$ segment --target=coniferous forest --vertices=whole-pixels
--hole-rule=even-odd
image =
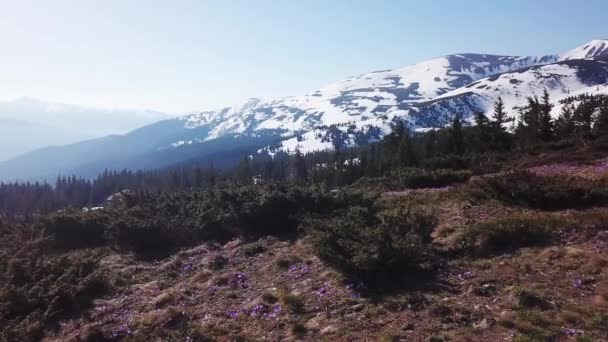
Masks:
[[[217,169],[212,164],[199,161],[158,170],[107,170],[93,179],[84,179],[71,175],[60,175],[54,184],[43,182],[30,182],[0,183],[0,211],[6,215],[22,215],[43,214],[66,208],[101,207],[109,196],[126,189],[134,192],[165,193],[188,190],[201,190],[222,185],[241,185],[274,182],[287,182],[321,184],[333,188],[358,183],[390,185],[397,188],[409,185],[399,183],[408,175],[412,176],[431,173],[434,180],[423,181],[419,186],[442,186],[440,178],[463,177],[469,173],[478,174],[499,171],[502,163],[514,155],[538,154],[542,150],[563,150],[592,145],[601,148],[608,143],[608,95],[583,95],[565,98],[558,103],[552,103],[546,90],[541,98],[528,98],[528,105],[520,109],[518,121],[508,117],[500,98],[490,113],[479,113],[466,120],[455,112],[447,127],[421,132],[413,132],[402,122],[395,122],[393,131],[380,142],[367,144],[354,148],[341,148],[337,145],[335,151],[303,155],[298,150],[291,154],[280,152],[271,156],[266,153],[246,156],[233,168]],[[563,108],[556,120],[549,114],[556,104]]]

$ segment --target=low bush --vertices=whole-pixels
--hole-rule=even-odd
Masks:
[[[452,170],[448,169],[428,170],[416,168],[403,168],[391,171],[387,176],[374,178],[362,178],[353,184],[351,188],[363,189],[386,190],[418,189],[421,188],[436,188],[443,187],[455,184],[467,182],[471,177],[473,173],[468,170]]]
[[[313,243],[316,254],[327,263],[348,275],[361,278],[370,281],[376,280],[378,276],[386,275],[401,267],[415,267],[421,262],[426,260],[431,250],[431,238],[430,234],[435,224],[435,218],[425,209],[412,207],[387,210],[382,210],[376,207],[353,207],[343,216],[329,220],[317,222],[313,229]]]
[[[99,246],[105,244],[105,233],[108,223],[107,216],[96,212],[92,212],[82,216],[79,211],[68,211],[50,215],[42,218],[39,223],[39,227],[46,235],[51,237],[53,247],[61,249],[73,249]]]
[[[471,170],[473,174],[479,175],[480,174],[494,173],[500,171],[504,162],[511,156],[506,153],[488,153],[486,154],[462,155],[447,155],[425,159],[421,163],[423,168],[433,170],[443,169],[456,170]]]
[[[518,248],[550,244],[556,238],[563,228],[564,222],[560,218],[548,215],[537,215],[533,216],[512,217],[499,219],[466,227],[459,238],[459,247],[465,250],[480,254],[494,254],[512,251]]]
[[[325,217],[333,215],[334,211],[343,209],[353,205],[372,205],[374,198],[363,193],[348,191],[334,193],[294,186],[269,184],[262,186],[226,187],[204,192],[184,192],[151,196],[147,194],[128,194],[126,200],[129,204],[123,208],[110,208],[98,211],[67,211],[43,218],[38,224],[38,229],[51,239],[54,247],[65,250],[106,245],[118,246],[126,250],[131,250],[145,258],[159,258],[166,257],[180,248],[197,244],[203,241],[225,242],[236,237],[255,239],[269,235],[293,237],[297,234],[301,221],[309,217]]]
[[[458,183],[462,183],[468,181],[472,175],[472,172],[468,170],[451,170],[447,169],[431,170],[426,170],[414,168],[408,168],[404,169],[398,169],[391,172],[390,177],[394,179],[397,184],[404,188],[431,188],[442,187]]]
[[[577,209],[608,204],[608,178],[592,179],[562,175],[539,175],[526,171],[519,171],[481,179],[472,186],[472,194],[478,198],[492,198],[513,205],[525,206],[538,209],[549,210],[559,210],[573,208]]]
[[[13,251],[12,257],[4,258],[0,262],[4,271],[0,279],[0,325],[3,327],[0,332],[0,340],[6,341],[21,340],[41,340],[45,327],[52,327],[60,320],[79,314],[88,308],[94,299],[104,295],[113,287],[113,283],[103,269],[99,267],[99,262],[107,251],[85,249],[64,254],[45,254],[39,245],[30,245],[31,249],[23,254],[23,250]]]

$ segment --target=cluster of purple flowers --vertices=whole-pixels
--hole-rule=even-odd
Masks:
[[[583,333],[583,331],[572,328],[565,328],[564,327],[563,332],[566,336],[573,337],[584,334]]]
[[[232,311],[229,311],[227,315],[232,319],[234,319],[238,318],[239,314],[239,312],[235,310],[230,310]]]
[[[325,297],[331,295],[332,290],[328,282],[324,282],[322,286],[315,290],[315,293],[321,297]]]
[[[283,310],[282,306],[278,304],[271,307],[265,304],[257,304],[252,308],[248,310],[243,308],[241,311],[243,315],[247,315],[252,317],[269,318],[275,318],[280,315]],[[232,319],[236,319],[240,316],[240,312],[237,310],[231,310],[226,315]]]
[[[229,283],[231,287],[245,289],[249,287],[249,281],[248,283],[249,278],[247,274],[242,272],[236,272],[232,278]]]
[[[289,267],[288,271],[289,275],[296,279],[298,279],[304,276],[309,273],[309,269],[308,265],[304,264],[300,266],[296,265],[298,264],[294,264]]]
[[[113,338],[120,338],[128,336],[132,334],[132,332],[128,325],[126,324],[121,324],[120,326],[114,329],[113,329],[111,334]]]
[[[186,264],[182,266],[181,271],[181,275],[187,275],[191,274],[194,270],[195,268],[193,264]]]
[[[578,277],[573,280],[573,286],[578,289],[585,289],[583,288],[587,285],[593,284],[595,282],[595,278],[591,276],[586,276],[581,277]]]
[[[476,273],[475,273],[471,271],[467,271],[457,275],[460,280],[466,280],[471,279],[476,277]]]

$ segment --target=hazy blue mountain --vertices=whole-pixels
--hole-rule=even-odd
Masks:
[[[105,136],[111,134],[123,134],[137,128],[169,117],[167,114],[151,111],[123,110],[113,110],[47,102],[30,98],[20,98],[10,101],[0,102],[0,161],[5,160],[44,147],[56,145],[63,145],[93,138]]]

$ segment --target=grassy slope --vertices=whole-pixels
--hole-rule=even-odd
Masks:
[[[157,262],[137,260],[133,255],[113,252],[102,258],[99,265],[122,280],[113,293],[94,301],[91,308],[78,317],[65,319],[56,331],[47,331],[46,341],[55,341],[111,339],[137,341],[156,339],[181,341],[234,340],[266,340],[345,341],[422,341],[513,340],[522,341],[567,340],[591,341],[608,339],[608,252],[606,248],[608,208],[544,212],[527,208],[508,206],[494,200],[473,200],[467,191],[469,184],[450,188],[386,193],[382,200],[386,206],[399,207],[413,202],[432,203],[439,220],[433,236],[438,250],[437,271],[395,274],[395,286],[381,294],[366,292],[364,284],[353,284],[325,265],[313,253],[307,238],[291,241],[266,238],[253,242],[234,240],[222,246],[207,244],[185,250]],[[463,232],[477,224],[515,217],[551,218],[572,223],[546,245],[521,247],[495,253],[465,253],[458,247]],[[533,170],[539,173],[567,173],[592,178],[601,174],[605,159],[594,164],[571,167],[555,165],[536,166]]]

